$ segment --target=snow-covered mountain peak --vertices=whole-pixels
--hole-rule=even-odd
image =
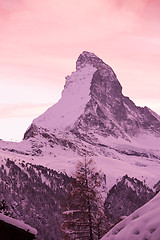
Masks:
[[[51,132],[64,131],[73,131],[78,128],[81,129],[84,127],[86,131],[93,131],[87,122],[89,120],[93,128],[99,128],[100,123],[99,118],[106,118],[107,114],[112,115],[109,108],[115,104],[121,103],[122,88],[115,74],[112,69],[99,58],[95,54],[84,51],[78,58],[76,65],[76,71],[71,74],[72,75],[66,77],[66,81],[62,95],[61,99],[44,113],[33,121],[32,128],[31,128],[35,134],[35,127],[46,129]],[[86,119],[84,123],[80,127],[82,119]],[[93,119],[91,119],[88,115],[90,111]],[[26,139],[26,133],[25,136]],[[28,139],[28,133],[27,136]]]
[[[34,120],[31,128],[25,134],[25,139],[35,134],[35,127],[45,129],[51,133],[61,132],[62,135],[69,131],[74,137],[78,135],[78,139],[88,141],[88,139],[95,144],[97,144],[97,135],[106,139],[110,136],[123,139],[130,141],[131,138],[136,137],[141,134],[152,134],[160,137],[160,121],[147,107],[143,108],[138,107],[127,97],[123,96],[122,92],[122,88],[112,68],[106,64],[98,57],[93,53],[85,51],[78,57],[76,64],[76,71],[69,76],[66,77],[66,81],[62,96],[58,103],[54,105],[43,114]]]

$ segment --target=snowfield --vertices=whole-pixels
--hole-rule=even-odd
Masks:
[[[96,70],[97,69],[89,65],[86,65],[84,68],[72,73],[71,76],[67,76],[66,79],[65,89],[62,93],[62,98],[56,104],[51,107],[43,114],[34,120],[33,123],[37,126],[39,126],[47,129],[50,131],[52,131],[58,128],[59,130],[70,129],[78,118],[84,111],[85,107],[87,103],[90,99],[89,92],[90,94],[90,88],[91,82],[93,75]]]
[[[153,188],[154,184],[158,182],[160,178],[160,160],[138,156],[127,155],[119,153],[112,149],[110,149],[109,156],[105,156],[98,154],[98,152],[96,156],[88,156],[88,158],[91,158],[95,161],[97,169],[102,171],[106,176],[107,187],[108,191],[116,182],[117,178],[121,178],[125,175],[128,174],[129,177],[134,177],[140,180],[145,182],[149,187]],[[26,155],[21,153],[21,152],[25,153],[27,149],[30,150],[30,146],[29,141],[22,141],[20,144],[8,143],[7,145],[1,142],[0,147],[0,163],[4,158],[8,158],[16,162],[20,162],[25,161],[34,164],[41,165],[60,172],[66,172],[70,176],[74,172],[77,161],[83,159],[83,156],[78,155],[78,154],[70,149],[63,149],[61,146],[55,145],[54,149],[47,146],[43,148],[43,155],[37,156],[32,156],[32,154]],[[131,149],[124,145],[119,145],[117,149]],[[20,152],[20,153],[11,151],[8,151],[8,149],[15,149]],[[6,150],[2,150],[6,148]]]
[[[108,232],[101,240],[159,240],[160,238],[160,193],[158,193],[155,197],[146,204],[134,212],[119,223]]]

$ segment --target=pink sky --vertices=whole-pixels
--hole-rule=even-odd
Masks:
[[[80,0],[0,0],[0,87],[1,91],[0,96],[0,138],[18,140],[22,139],[24,132],[33,119],[42,113],[50,106],[57,102],[60,97],[65,81],[65,77],[75,70],[75,63],[80,53],[84,50],[93,52],[101,58],[112,67],[123,87],[123,93],[128,96],[138,105],[151,107],[154,111],[160,114],[160,80],[160,4],[159,0]]]

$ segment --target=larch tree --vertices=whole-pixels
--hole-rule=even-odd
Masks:
[[[83,162],[81,161],[77,162],[76,170],[73,176],[72,187],[68,190],[69,196],[66,211],[63,212],[64,216],[64,222],[62,227],[64,234],[64,239],[69,240],[67,239],[73,240],[72,239],[96,240],[101,238],[106,232],[107,227],[108,223],[108,220],[104,213],[104,206],[101,194],[102,190],[102,185],[104,182],[104,174],[103,174],[95,169],[95,164],[93,160],[85,158]]]

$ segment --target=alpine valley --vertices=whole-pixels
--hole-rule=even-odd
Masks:
[[[52,239],[61,240],[60,223],[62,219],[61,212],[61,207],[66,198],[67,184],[70,184],[70,176],[75,167],[76,162],[85,158],[92,158],[96,163],[96,167],[104,173],[106,182],[107,192],[104,197],[106,209],[115,224],[121,215],[128,215],[151,199],[159,189],[160,171],[160,116],[147,107],[137,107],[132,100],[122,94],[122,87],[111,67],[106,64],[98,57],[92,53],[84,51],[78,58],[76,64],[76,71],[66,77],[66,81],[61,98],[58,102],[33,121],[24,134],[23,140],[19,143],[13,142],[7,142],[0,140],[0,200],[5,199],[9,209],[15,218],[24,220],[25,222],[38,229],[39,234],[38,239]],[[117,210],[121,206],[121,211]]]

